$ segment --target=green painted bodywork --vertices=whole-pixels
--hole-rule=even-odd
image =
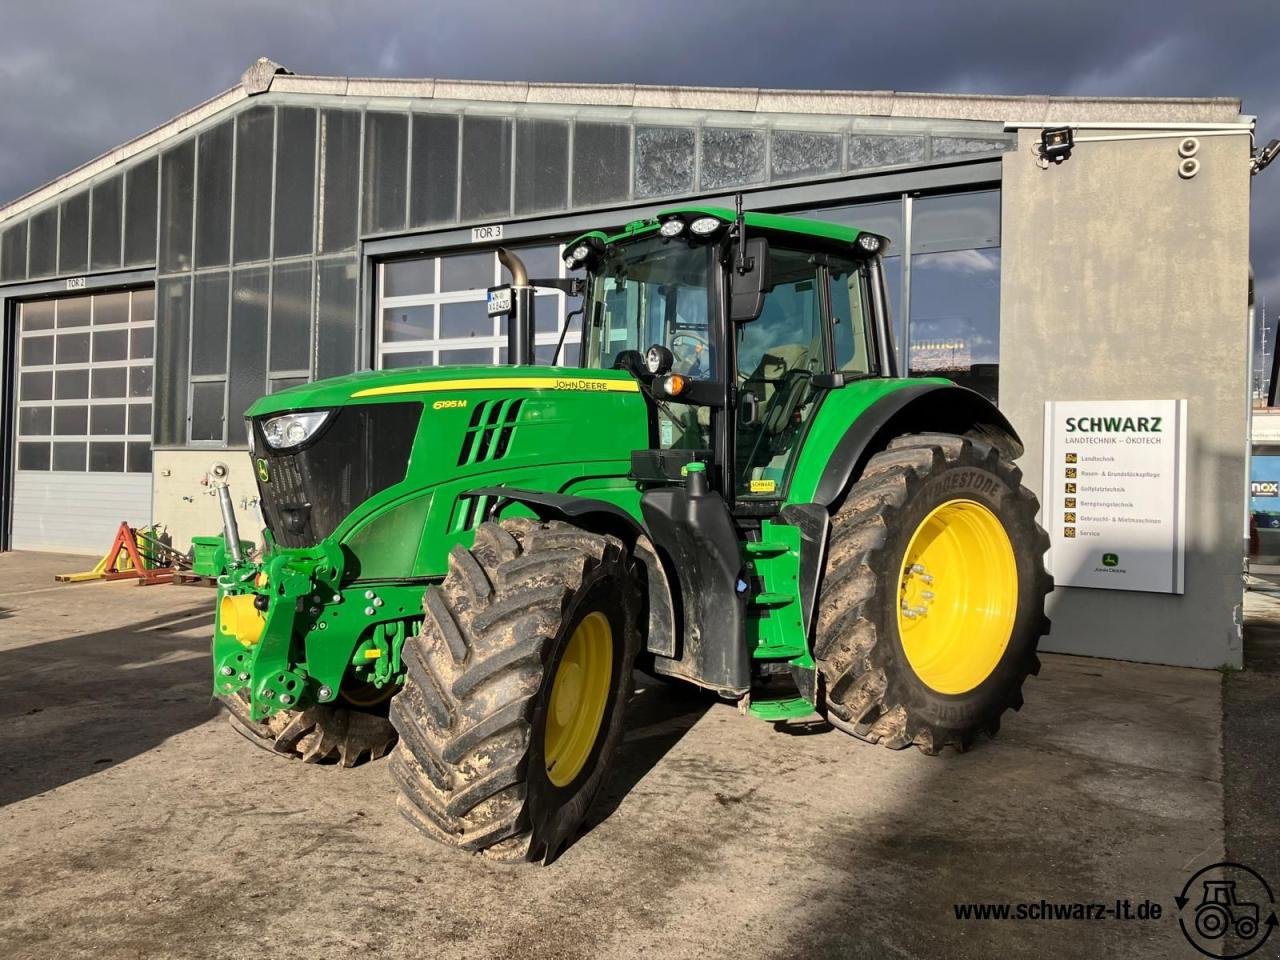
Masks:
[[[357,505],[316,547],[286,548],[276,545],[267,530],[261,555],[235,564],[219,538],[200,538],[202,564],[218,574],[220,610],[223,597],[254,596],[265,618],[258,640],[244,642],[224,630],[220,611],[212,646],[215,695],[247,694],[253,719],[336,699],[345,691],[391,690],[403,681],[402,646],[421,627],[423,591],[444,577],[454,545],[470,546],[475,528],[493,504],[467,492],[497,486],[593,498],[619,507],[643,526],[641,483],[629,478],[632,452],[654,446],[651,404],[628,371],[537,366],[466,366],[370,371],[299,386],[259,399],[247,413],[253,419],[290,412],[396,402],[422,405],[404,478]],[[742,540],[743,569],[755,585],[749,597],[745,642],[753,659],[812,673],[814,663],[800,607],[800,530],[778,519],[763,519],[758,536]],[[785,489],[778,490],[780,505],[809,503],[835,447],[851,425],[879,399],[921,380],[866,379],[826,392],[809,423]],[[746,229],[798,233],[846,250],[861,233],[853,228],[766,214],[746,214]],[[811,714],[813,702],[793,696],[752,701],[752,714],[774,721]],[[608,244],[627,243],[657,231],[657,219],[632,223],[611,236],[598,231],[583,235]],[[711,215],[730,222],[735,214],[725,208],[682,207],[662,214]],[[529,515],[519,504],[507,504],[502,516]],[[503,445],[493,443],[493,431],[512,425]],[[258,475],[272,481],[264,459]]]

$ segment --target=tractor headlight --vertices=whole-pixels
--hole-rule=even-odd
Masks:
[[[880,248],[882,244],[881,238],[875,235],[865,233],[858,236],[857,242],[861,248],[871,253],[877,252]]]
[[[679,219],[674,218],[664,221],[661,225],[659,231],[662,236],[670,238],[677,236],[684,230],[685,225],[683,221]]]
[[[711,216],[703,216],[692,221],[689,227],[692,233],[701,236],[706,236],[713,233],[721,227],[722,221],[718,218]]]
[[[328,411],[311,411],[283,415],[267,420],[263,425],[263,433],[268,445],[276,449],[298,446],[313,436],[325,422],[329,415]]]

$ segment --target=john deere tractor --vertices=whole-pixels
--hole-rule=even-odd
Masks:
[[[781,724],[818,716],[859,740],[932,753],[994,731],[1037,666],[1048,590],[1036,501],[1013,462],[1023,449],[1011,425],[985,397],[942,379],[900,378],[891,337],[882,265],[886,239],[857,229],[785,216],[686,206],[568,243],[564,264],[583,279],[530,280],[517,257],[501,252],[512,283],[488,291],[489,314],[505,318],[510,364],[368,371],[290,389],[259,400],[247,414],[265,524],[261,548],[240,540],[227,498],[224,536],[200,542],[206,566],[220,573],[213,655],[214,688],[241,732],[280,754],[347,764],[388,752],[404,815],[424,833],[443,843],[510,859],[550,860],[572,836],[606,775],[622,732],[634,669],[713,691],[754,717]],[[576,367],[532,363],[533,289],[550,284],[582,300]]]

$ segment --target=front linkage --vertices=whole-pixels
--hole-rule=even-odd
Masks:
[[[218,600],[213,642],[214,696],[225,699],[239,696],[247,702],[250,720],[258,723],[282,711],[298,711],[339,700],[358,706],[387,698],[403,681],[401,651],[406,638],[415,635],[421,624],[422,585],[343,585],[344,557],[339,546],[326,542],[310,548],[280,548],[267,536],[261,556],[253,560],[232,527],[221,537],[196,539],[199,572],[217,576]]]

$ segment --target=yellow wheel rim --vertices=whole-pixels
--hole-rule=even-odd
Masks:
[[[557,668],[552,686],[545,724],[544,751],[547,777],[557,787],[565,787],[579,775],[596,743],[611,685],[613,650],[612,626],[602,612],[588,614],[575,628]]]
[[[938,506],[920,523],[909,542],[900,572],[900,591],[897,621],[903,649],[912,668],[921,681],[940,694],[961,694],[976,688],[993,672],[1007,648],[1017,611],[1018,581],[1014,550],[1002,523],[988,507],[971,500],[957,499]]]

